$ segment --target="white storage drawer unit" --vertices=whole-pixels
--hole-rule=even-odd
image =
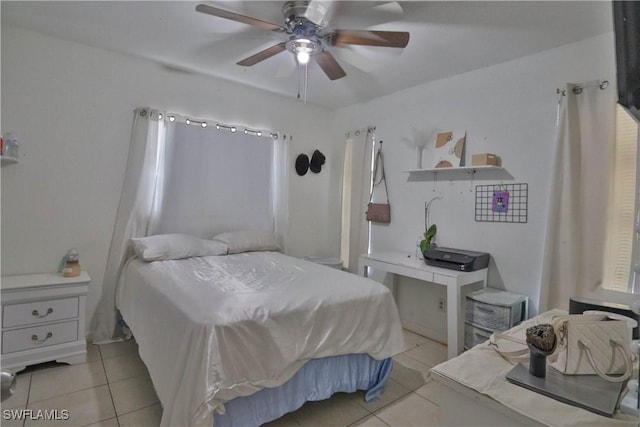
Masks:
[[[475,326],[471,324],[465,324],[465,338],[464,336],[465,344],[465,348],[470,348],[485,341],[489,339],[493,331],[492,331]]]
[[[486,288],[467,295],[465,303],[465,350],[487,340],[494,331],[504,331],[526,320],[527,312],[528,296],[498,290],[490,288]]]
[[[1,286],[2,302],[2,321],[1,358],[2,368],[16,372],[30,365],[53,360],[70,364],[83,363],[86,359],[85,320],[85,307],[90,277],[85,271],[80,276],[71,278],[63,277],[57,274],[39,274],[8,276],[3,276]]]

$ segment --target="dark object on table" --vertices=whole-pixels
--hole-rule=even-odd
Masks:
[[[536,377],[545,378],[546,374],[546,357],[555,351],[556,343],[556,336],[552,325],[548,324],[540,324],[526,329],[526,341],[530,351],[530,356],[529,373]]]
[[[576,406],[606,417],[612,417],[616,409],[619,398],[624,386],[624,382],[609,382],[596,375],[565,375],[554,369],[548,371],[546,378],[541,378],[531,375],[523,364],[519,364],[506,375],[506,379],[512,383],[570,405]]]
[[[428,265],[466,272],[479,270],[488,267],[490,255],[486,253],[450,248],[435,247],[426,249],[423,253],[425,262]]]

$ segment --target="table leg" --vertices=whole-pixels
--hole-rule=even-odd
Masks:
[[[459,354],[459,320],[460,294],[458,286],[454,284],[447,285],[447,333],[448,355],[449,360]]]

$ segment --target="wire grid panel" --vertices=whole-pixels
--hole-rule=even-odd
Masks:
[[[528,183],[519,183],[517,184],[476,185],[475,198],[475,222],[481,222],[527,223],[528,213]],[[509,192],[508,207],[506,212],[497,212],[493,210],[493,202],[494,192],[500,192],[503,191]]]

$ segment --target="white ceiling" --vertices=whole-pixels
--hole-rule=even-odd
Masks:
[[[336,108],[362,102],[426,82],[485,67],[612,31],[611,5],[609,1],[540,1],[456,2],[434,1],[384,2],[362,1],[358,2],[334,1],[335,13],[329,24],[333,29],[372,29],[411,32],[410,41],[406,49],[356,46],[330,49],[348,75],[344,78],[331,82],[315,63],[309,65],[307,102],[331,108]],[[195,12],[197,2],[177,1],[139,1],[107,2],[85,1],[59,2],[55,1],[33,2],[2,1],[2,24],[12,24],[57,37],[147,58],[175,71],[204,73],[256,87],[293,98],[297,96],[298,84],[295,61],[291,53],[283,52],[252,67],[240,67],[235,62],[281,41],[282,36],[239,23]],[[282,25],[282,1],[216,1],[204,3]]]

